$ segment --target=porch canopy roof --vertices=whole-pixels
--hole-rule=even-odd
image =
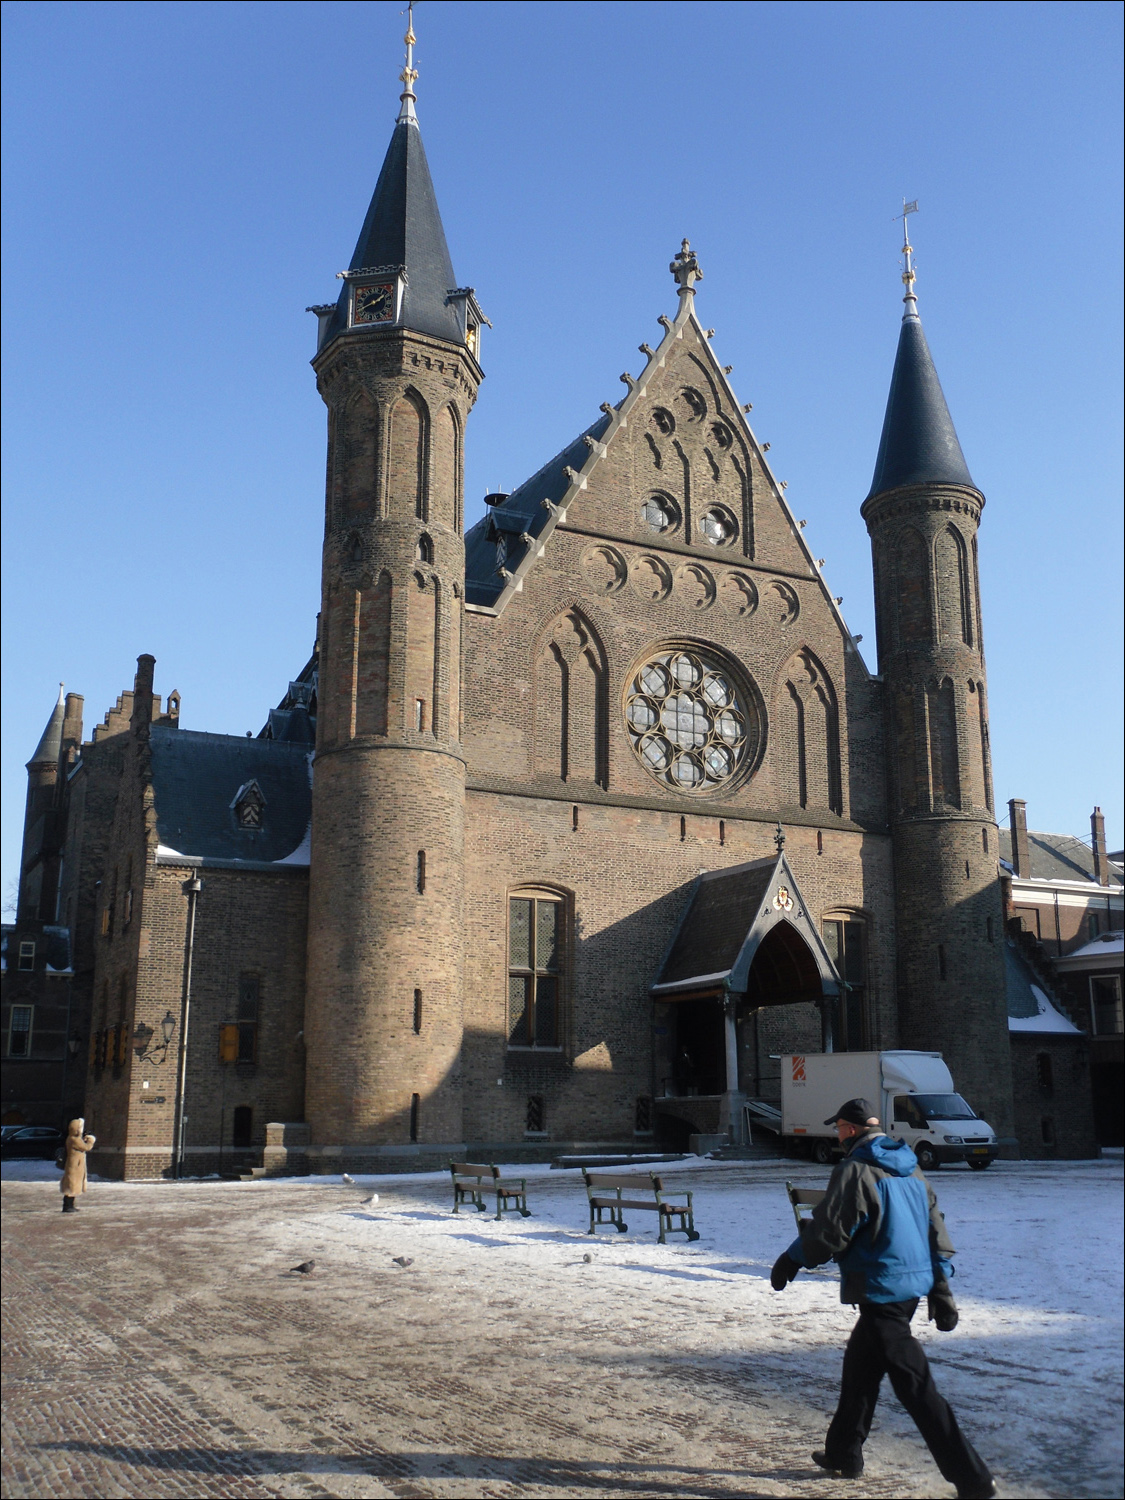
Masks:
[[[653,998],[667,1000],[721,991],[747,996],[755,1004],[790,1003],[838,996],[841,983],[817,927],[811,918],[784,853],[776,856],[699,875],[694,885],[685,911],[652,989]]]

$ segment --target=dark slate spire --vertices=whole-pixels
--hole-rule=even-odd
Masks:
[[[407,277],[402,314],[398,326],[463,344],[462,324],[455,308],[445,303],[448,294],[458,288],[415,111],[413,48],[415,39],[411,25],[406,35],[407,59],[401,78],[404,84],[400,112],[349,268],[350,272],[374,268],[405,268]],[[348,288],[345,283],[327,337],[333,337],[346,326]]]
[[[61,752],[63,731],[65,718],[65,697],[64,686],[61,682],[58,700],[44,730],[36,750],[27,764],[29,769],[34,766],[43,765],[57,766]]]
[[[906,286],[905,308],[877,459],[869,497],[901,486],[940,482],[974,487],[961,449],[917,311],[911,245],[904,243],[906,270],[902,278]]]

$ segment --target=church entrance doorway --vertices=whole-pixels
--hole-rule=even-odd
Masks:
[[[779,837],[778,857],[705,874],[698,879],[652,992],[654,1005],[654,1091],[658,1130],[665,1141],[688,1128],[699,1149],[710,1149],[724,1141],[742,1142],[746,1133],[743,1107],[748,1097],[767,1098],[781,1089],[774,1053],[833,1050],[833,1017],[841,987],[836,967],[796,885]]]

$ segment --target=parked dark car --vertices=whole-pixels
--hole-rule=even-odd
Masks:
[[[0,1145],[0,1155],[5,1159],[37,1159],[52,1160],[65,1139],[63,1132],[55,1127],[30,1125],[16,1128],[7,1134]]]

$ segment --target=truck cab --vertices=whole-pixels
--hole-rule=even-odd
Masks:
[[[999,1154],[999,1146],[993,1127],[977,1116],[969,1104],[955,1092],[911,1093],[894,1093],[889,1100],[889,1132],[894,1138],[904,1140],[915,1153],[923,1170],[932,1170],[943,1164],[965,1162],[973,1169],[984,1170]]]

